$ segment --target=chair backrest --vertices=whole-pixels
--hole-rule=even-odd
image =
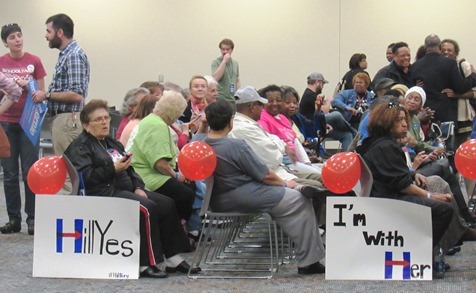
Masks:
[[[209,211],[209,206],[212,192],[214,181],[214,179],[213,174],[206,179],[205,180],[206,189],[205,194],[203,199],[201,208],[199,214],[201,216],[205,215],[206,212]]]
[[[80,181],[78,172],[74,166],[67,157],[66,155],[63,155],[61,156],[66,165],[67,170],[72,186],[72,190],[70,195],[79,195],[79,181]]]
[[[371,172],[369,168],[359,153],[358,155],[360,160],[361,166],[361,174],[360,179],[361,191],[359,195],[357,196],[364,197],[369,197],[372,188],[373,182],[373,177]]]
[[[117,111],[110,111],[110,114],[109,112],[111,119],[110,124],[110,128],[109,135],[113,138],[115,138],[120,124],[123,118]]]

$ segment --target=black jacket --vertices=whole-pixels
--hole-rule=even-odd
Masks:
[[[133,192],[137,188],[144,189],[145,184],[131,166],[126,171],[116,174],[112,159],[106,150],[102,147],[97,139],[93,136],[84,130],[69,146],[66,150],[65,154],[76,168],[82,175],[86,190],[86,195],[105,196],[112,196],[116,191],[127,190]],[[122,155],[124,152],[124,148],[121,143],[115,140],[110,137],[106,137],[107,147],[118,150]]]
[[[402,84],[403,84],[409,88],[415,85],[415,83],[409,71],[409,73],[405,73],[398,67],[394,61],[393,60],[390,64],[380,69],[375,76],[373,80],[373,84],[377,84],[378,81],[383,78],[388,78],[392,79],[395,83]],[[410,67],[411,71],[412,67]]]

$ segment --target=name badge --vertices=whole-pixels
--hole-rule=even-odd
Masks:
[[[235,91],[235,85],[234,84],[230,84],[229,87],[229,89],[230,93],[234,93]]]

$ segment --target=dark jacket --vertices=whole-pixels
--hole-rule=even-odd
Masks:
[[[65,154],[75,167],[77,171],[82,173],[82,175],[86,190],[86,195],[105,196],[111,196],[117,191],[126,190],[134,192],[136,188],[144,189],[145,184],[131,166],[126,171],[116,174],[112,158],[109,154],[95,137],[85,131],[83,131],[69,146],[66,150]],[[110,137],[106,137],[107,148],[117,150],[122,155],[125,151],[121,143],[115,140]]]
[[[373,80],[373,84],[377,84],[378,80],[379,80],[386,77],[392,79],[395,83],[402,84],[406,85],[409,88],[415,85],[415,83],[409,70],[409,73],[405,73],[398,67],[394,61],[393,60],[390,64],[384,67],[378,71]]]
[[[452,99],[440,92],[444,89],[449,88],[458,93],[466,92],[476,85],[476,75],[473,73],[466,78],[462,77],[459,71],[457,63],[454,59],[445,57],[437,52],[430,52],[414,63],[411,67],[411,74],[413,79],[423,81],[423,88],[427,95],[425,106],[435,110],[435,121],[445,122],[448,121],[457,121],[457,99]]]

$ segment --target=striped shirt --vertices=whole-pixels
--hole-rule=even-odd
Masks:
[[[90,71],[89,64],[86,54],[74,39],[72,42],[65,47],[63,51],[61,51],[55,68],[55,72],[53,76],[52,81],[48,89],[48,92],[62,92],[71,91],[83,96],[83,100],[79,103],[66,103],[49,100],[48,104],[48,109],[53,113],[58,110],[68,112],[78,112],[82,110],[88,91]]]

